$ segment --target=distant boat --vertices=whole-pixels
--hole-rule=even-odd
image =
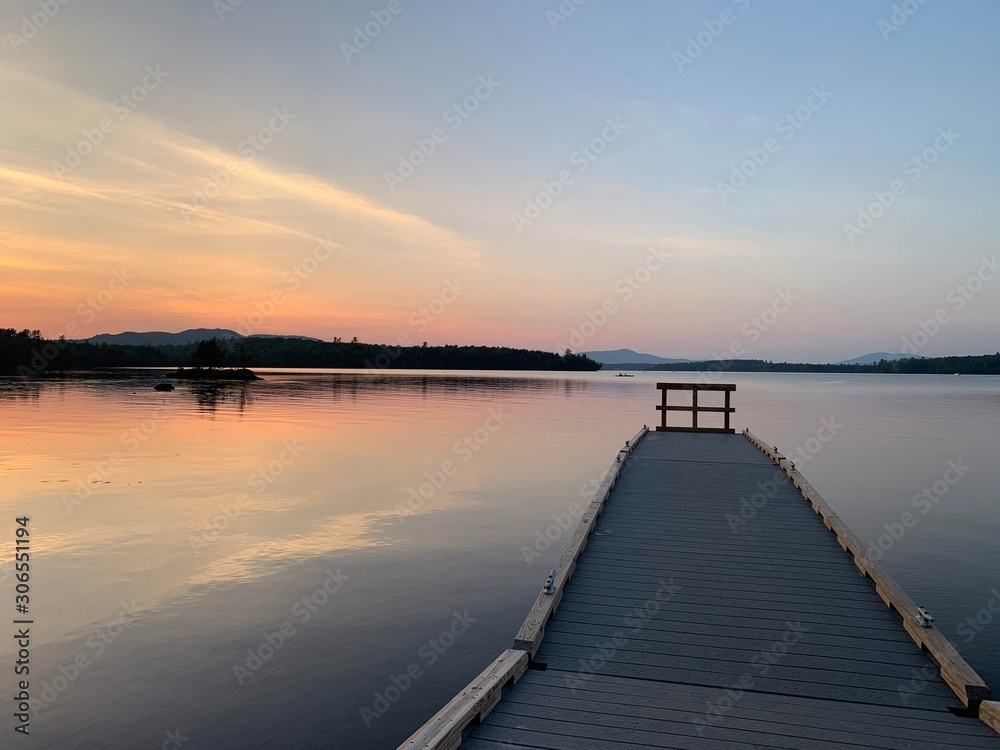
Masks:
[[[618,377],[634,377],[634,375],[623,373],[619,373],[615,376]]]

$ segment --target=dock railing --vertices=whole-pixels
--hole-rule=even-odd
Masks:
[[[731,394],[737,389],[735,384],[666,383],[656,383],[661,395],[661,404],[656,407],[661,413],[661,424],[656,429],[657,431],[735,433],[731,426],[731,415],[735,412],[735,408],[731,407]],[[724,406],[703,406],[699,401],[699,395],[701,391],[724,392]],[[691,427],[681,426],[668,426],[667,421],[668,412],[689,412],[693,415]],[[724,427],[703,427],[699,425],[699,417],[700,413],[720,413],[724,415]],[[668,395],[669,391],[692,391],[692,405],[668,405]]]

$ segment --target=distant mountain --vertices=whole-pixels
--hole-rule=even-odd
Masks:
[[[592,359],[603,364],[670,364],[692,361],[687,359],[675,359],[665,358],[654,355],[636,352],[630,349],[619,349],[608,351],[594,351],[581,353]]]
[[[245,338],[241,333],[228,329],[212,329],[201,328],[184,330],[178,333],[160,332],[135,332],[131,331],[118,334],[100,334],[85,340],[89,343],[97,344],[140,345],[158,346],[163,345],[186,345],[213,338],[224,340]],[[252,334],[249,338],[284,338],[313,341],[321,341],[321,339],[296,335]]]
[[[853,359],[836,363],[837,364],[851,365],[862,364],[862,365],[875,364],[882,360],[889,361],[894,361],[906,359],[925,359],[922,355],[898,353],[879,352],[869,354]]]
[[[160,332],[138,332],[130,331],[117,334],[101,334],[85,340],[89,343],[99,344],[138,345],[185,345],[212,338],[226,339],[243,338],[241,334],[229,329],[208,329],[201,328],[184,330],[178,333]]]

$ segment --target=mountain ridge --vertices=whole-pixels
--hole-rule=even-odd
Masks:
[[[924,359],[924,355],[913,354],[882,352],[875,352],[858,357],[853,359],[841,361],[834,364],[852,365],[861,364],[876,364],[880,361],[896,361],[906,359]]]
[[[299,335],[263,334],[253,334],[247,337],[231,329],[213,328],[193,328],[174,333],[162,331],[149,331],[145,332],[127,331],[118,334],[104,333],[81,340],[92,344],[145,345],[153,346],[168,345],[185,345],[212,338],[225,340],[251,338],[286,338],[315,341],[321,341],[321,339]]]
[[[655,355],[637,352],[631,349],[624,348],[615,350],[580,352],[586,356],[603,364],[667,364],[685,362],[690,362],[690,359],[672,358],[666,358]]]

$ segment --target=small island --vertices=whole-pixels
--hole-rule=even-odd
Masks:
[[[233,353],[239,362],[239,366],[225,367],[227,353],[216,337],[198,343],[190,359],[190,368],[181,367],[171,373],[169,377],[188,380],[237,381],[249,381],[262,379],[246,367],[252,355],[241,342],[233,348]]]
[[[170,373],[168,377],[179,379],[198,380],[232,380],[245,381],[262,380],[253,371],[245,368],[186,368],[182,367]]]

